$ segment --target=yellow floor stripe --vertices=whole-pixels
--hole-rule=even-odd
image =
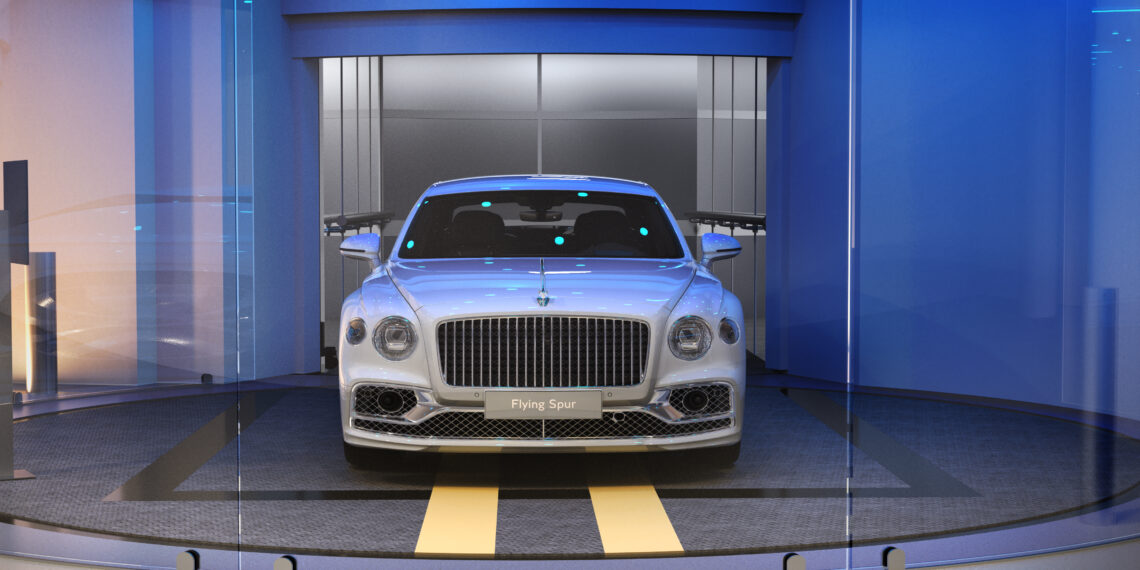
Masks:
[[[605,555],[660,554],[677,554],[683,552],[683,548],[640,458],[616,457],[611,458],[600,458],[591,465],[589,490]]]
[[[421,529],[415,552],[421,556],[492,557],[495,551],[498,497],[498,456],[443,455]]]

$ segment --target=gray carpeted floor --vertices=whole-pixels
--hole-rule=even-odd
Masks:
[[[264,410],[252,423],[244,420],[240,440],[219,435],[213,443],[221,450],[146,500],[106,501],[106,497],[210,421],[234,407],[237,396],[209,396],[144,402],[31,418],[16,425],[17,465],[36,473],[37,479],[4,483],[0,511],[16,518],[107,533],[208,545],[235,545],[240,497],[242,547],[296,552],[407,555],[414,550],[438,463],[431,458],[379,471],[352,470],[342,458],[336,391],[305,387],[258,397]],[[856,542],[955,532],[1036,520],[1075,509],[1140,483],[1140,442],[1122,437],[1097,438],[1098,431],[1077,424],[1034,415],[973,406],[882,396],[857,396],[853,409],[859,419],[851,456],[854,493],[852,531]],[[642,458],[684,548],[690,552],[786,551],[844,544],[848,444],[830,421],[845,413],[840,395],[751,388],[748,393],[743,455],[734,468],[705,468],[686,454],[646,454]],[[503,557],[576,557],[601,555],[601,543],[586,489],[586,473],[615,461],[606,455],[506,456],[499,457],[500,495],[496,552]],[[1112,477],[1097,482],[1088,452],[1097,445],[1112,456]]]

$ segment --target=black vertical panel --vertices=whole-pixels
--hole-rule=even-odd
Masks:
[[[4,210],[8,212],[8,237],[10,262],[27,265],[29,261],[28,214],[28,160],[4,162],[3,168],[4,184]]]

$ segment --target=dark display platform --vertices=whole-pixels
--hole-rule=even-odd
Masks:
[[[353,470],[342,458],[336,389],[288,388],[143,401],[25,418],[16,424],[17,463],[37,474],[37,480],[6,482],[0,510],[9,519],[164,543],[237,548],[239,508],[242,550],[396,557],[413,555],[435,481],[490,473],[499,490],[493,556],[504,558],[588,558],[605,556],[588,484],[600,474],[648,476],[686,554],[781,552],[844,547],[847,461],[845,393],[801,388],[749,388],[742,456],[733,468],[706,467],[695,454],[457,456],[441,463],[438,456],[415,458],[374,471]],[[883,543],[996,529],[1076,515],[1134,497],[1140,484],[1140,440],[1059,418],[989,407],[888,395],[857,395],[853,399],[855,446],[851,449],[854,545]],[[1079,454],[1082,449],[1100,449],[1098,458]]]

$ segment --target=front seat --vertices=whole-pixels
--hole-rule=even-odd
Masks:
[[[493,212],[476,210],[457,212],[447,230],[452,248],[457,257],[486,257],[500,254],[505,241],[505,225],[503,219]]]

